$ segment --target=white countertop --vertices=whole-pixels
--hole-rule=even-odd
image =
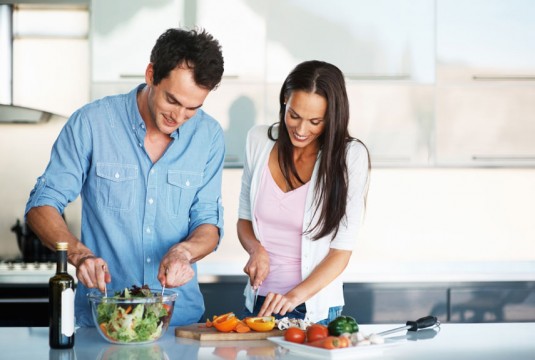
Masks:
[[[471,359],[500,360],[504,359],[525,360],[535,358],[535,323],[484,323],[480,324],[442,324],[439,329],[424,329],[416,333],[404,332],[392,334],[386,338],[395,341],[395,345],[371,353],[355,350],[349,359],[360,359],[375,358],[418,360],[429,359],[453,359],[458,360]],[[233,341],[200,341],[174,337],[174,328],[170,328],[164,336],[157,342],[145,345],[114,345],[107,342],[98,335],[95,328],[77,329],[74,349],[68,358],[80,360],[141,358],[143,353],[151,354],[151,358],[164,359],[279,359],[286,360],[315,358],[290,351],[267,340]],[[46,360],[53,359],[55,355],[69,355],[67,351],[49,351],[48,338],[48,328],[7,328],[0,328],[0,346],[3,360],[40,359]],[[403,325],[397,324],[367,325],[360,325],[360,330],[367,334],[379,332]],[[333,356],[335,360],[341,357]]]

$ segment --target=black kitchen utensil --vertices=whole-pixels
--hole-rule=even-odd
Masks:
[[[407,321],[405,326],[400,327],[385,331],[378,333],[378,335],[383,336],[402,331],[406,330],[409,331],[417,331],[420,329],[428,328],[432,326],[439,325],[440,323],[435,316],[427,316],[414,321]]]
[[[35,233],[31,230],[27,224],[22,225],[18,218],[16,222],[10,230],[15,233],[17,238],[17,242],[19,249],[22,254],[22,258],[24,262],[44,262],[55,261],[55,253],[43,245]]]

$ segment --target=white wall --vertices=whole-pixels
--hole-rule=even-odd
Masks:
[[[507,264],[513,264],[506,271],[524,272],[526,268],[532,270],[535,259],[535,223],[533,218],[535,213],[535,169],[446,169],[429,168],[425,169],[376,169],[372,170],[366,217],[352,257],[349,272],[367,273],[365,277],[356,276],[363,281],[367,276],[384,280],[372,271],[385,273],[390,280],[396,278],[396,272],[423,272],[433,268],[440,273],[462,271],[458,266],[471,273],[466,275],[474,279],[475,273],[485,269],[486,275],[492,276]],[[203,266],[207,269],[218,269],[223,264],[228,264],[226,273],[240,273],[248,258],[241,248],[235,232],[241,169],[226,169],[224,175],[225,237],[218,251],[203,260]],[[523,265],[514,269],[515,263]]]

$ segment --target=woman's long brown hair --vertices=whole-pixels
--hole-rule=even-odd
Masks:
[[[303,180],[299,177],[293,161],[293,147],[285,123],[286,101],[294,91],[303,91],[320,95],[327,100],[327,107],[324,119],[325,123],[325,129],[322,135],[318,138],[320,153],[318,177],[315,186],[314,215],[320,211],[317,224],[309,224],[306,233],[315,232],[313,239],[316,240],[332,233],[332,240],[337,235],[341,222],[345,220],[348,190],[347,149],[348,143],[352,141],[360,141],[350,136],[348,131],[349,119],[349,105],[343,73],[336,66],[322,61],[313,60],[301,63],[288,75],[282,86],[279,98],[280,103],[279,122],[269,127],[268,136],[278,143],[278,158],[281,171],[290,189],[294,189],[291,179],[296,179],[299,183],[304,184]],[[273,126],[278,125],[278,139],[273,136]],[[368,153],[368,169],[370,169],[370,162]]]

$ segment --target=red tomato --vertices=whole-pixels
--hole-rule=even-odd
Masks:
[[[326,338],[329,335],[328,331],[328,327],[320,324],[313,324],[307,328],[306,333],[306,338],[307,342],[312,342]]]
[[[290,327],[285,331],[284,338],[287,341],[297,343],[301,343],[301,344],[305,342],[305,338],[306,336],[305,331],[300,329],[301,328],[294,327]]]

